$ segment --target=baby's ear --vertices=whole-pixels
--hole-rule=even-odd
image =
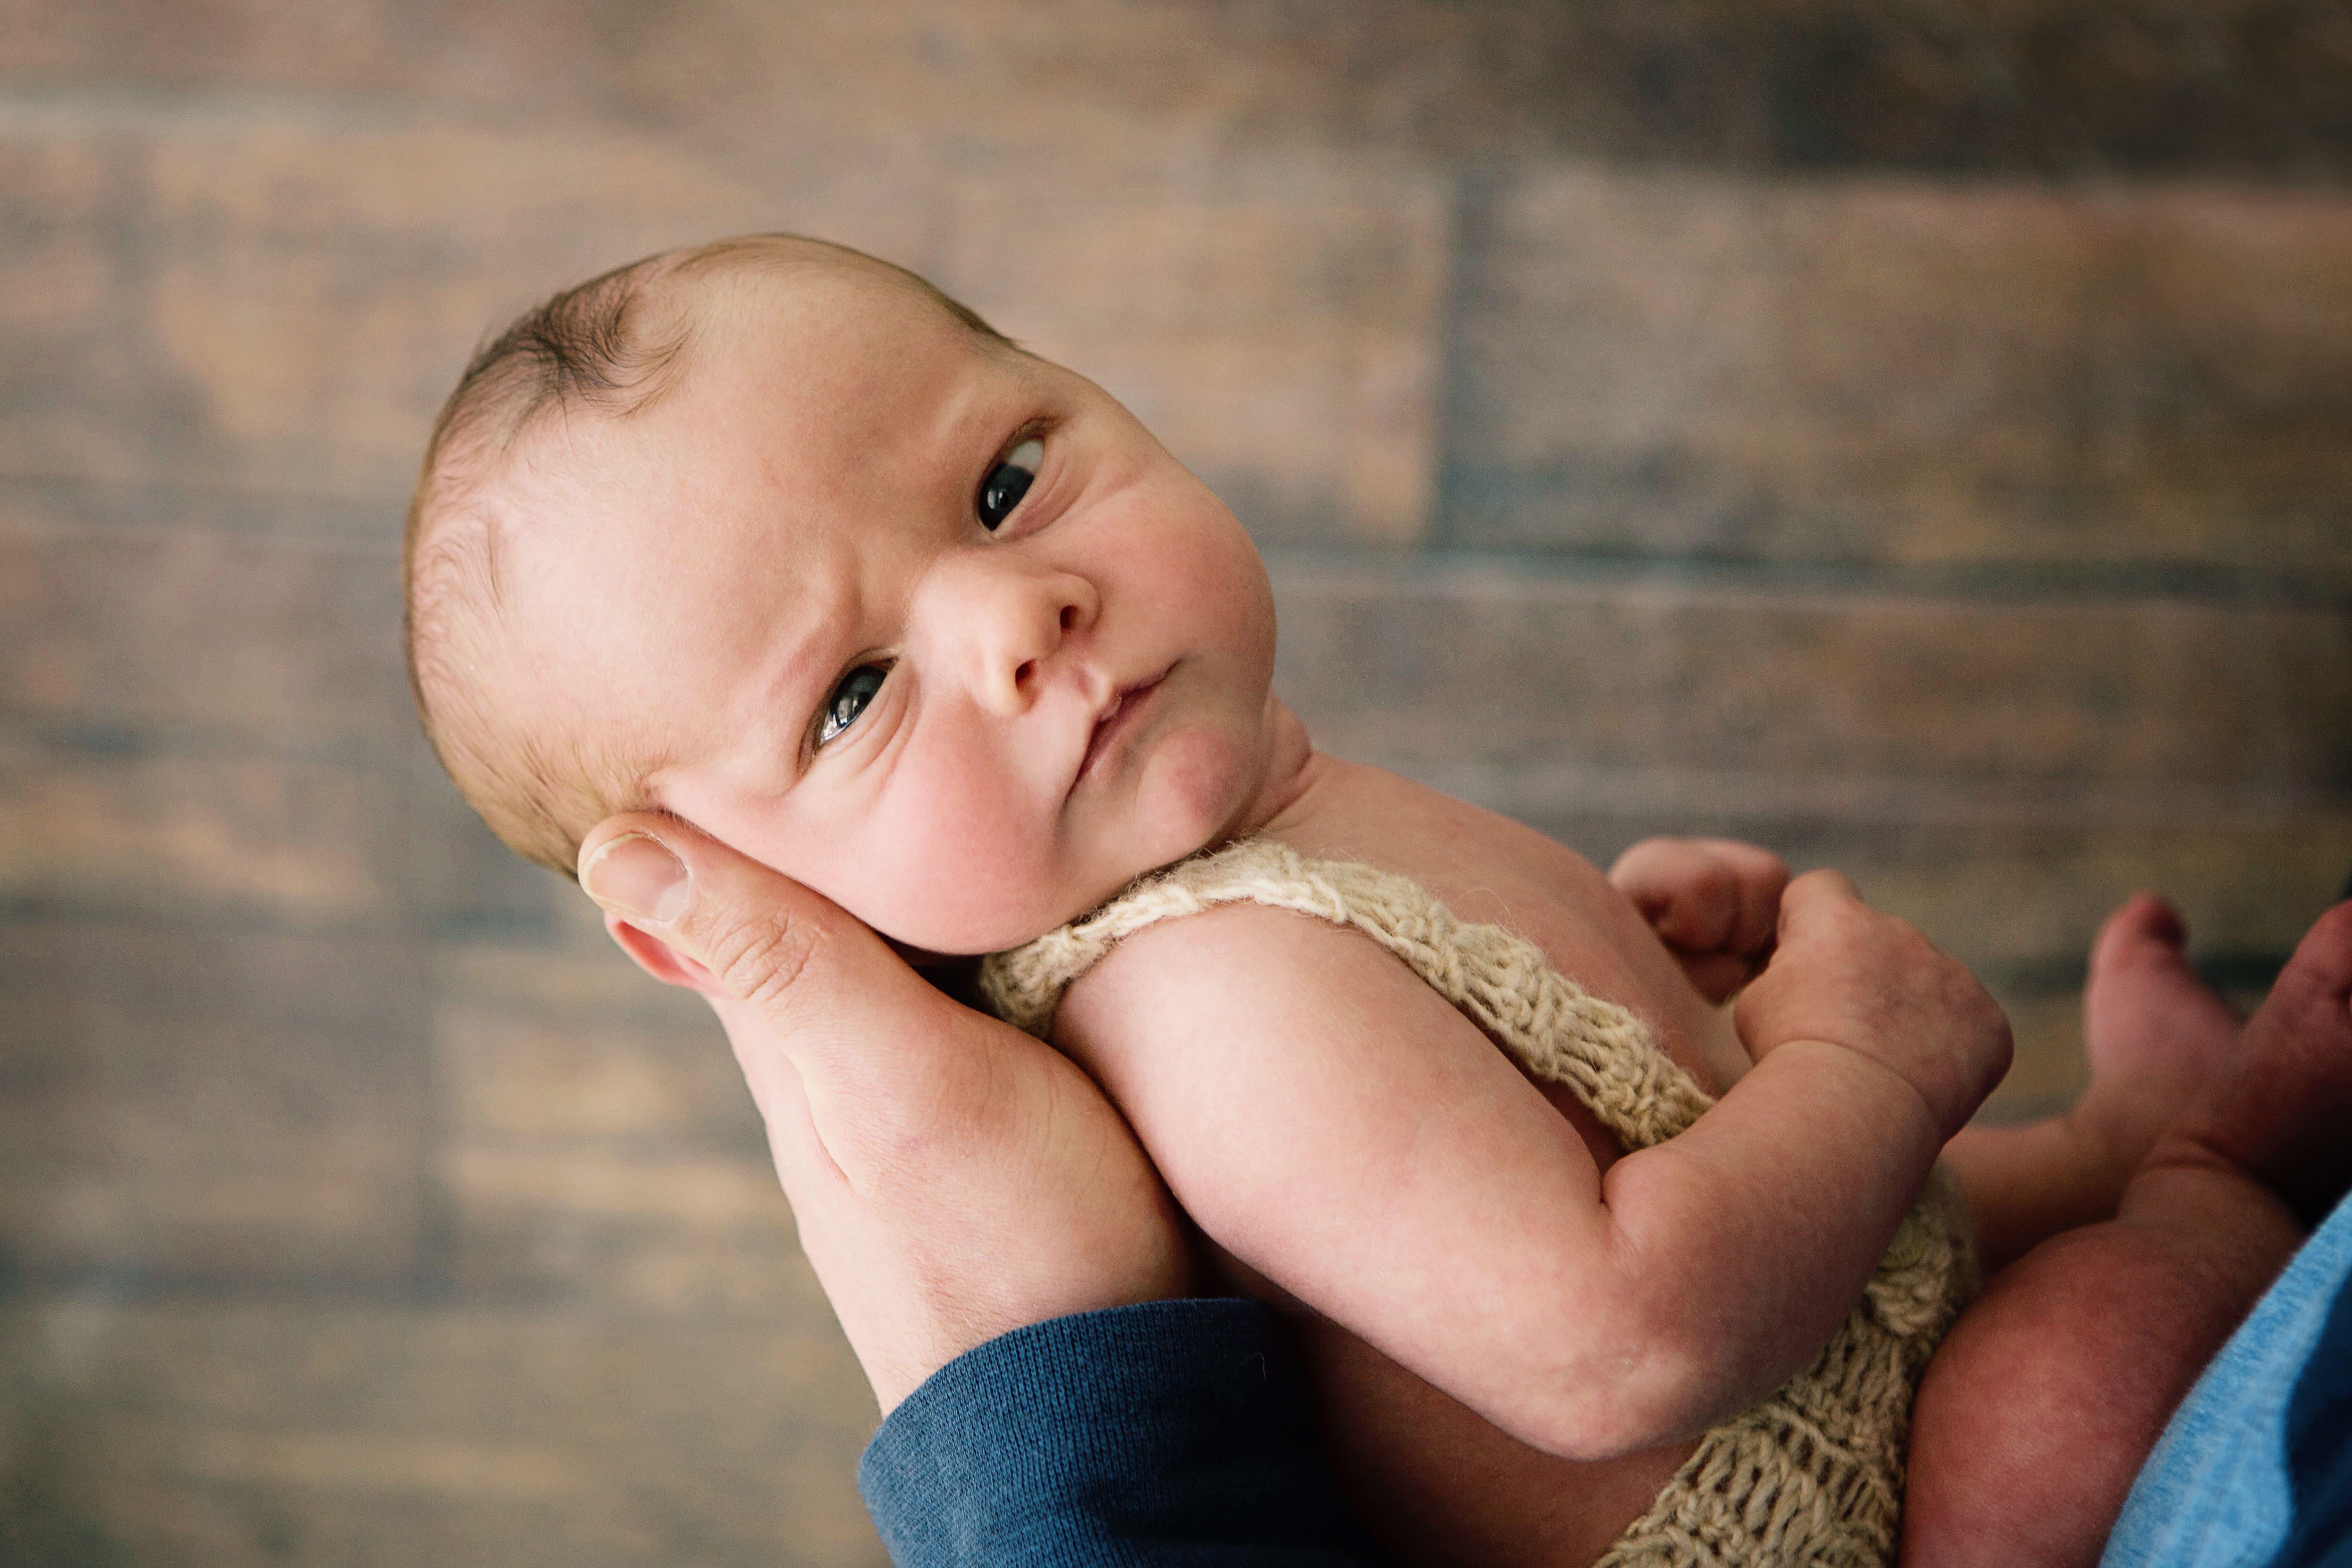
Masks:
[[[715,976],[696,960],[676,950],[662,940],[609,912],[604,915],[604,925],[617,944],[647,973],[666,984],[691,989],[713,998],[723,998],[727,994]]]

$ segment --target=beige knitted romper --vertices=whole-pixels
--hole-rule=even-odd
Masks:
[[[1715,1564],[1886,1564],[1897,1543],[1910,1401],[1927,1361],[1972,1287],[1972,1266],[1956,1189],[1940,1170],[1900,1228],[1859,1303],[1814,1362],[1759,1405],[1712,1429],[1652,1505],[1600,1560],[1599,1568]],[[1713,1103],[1628,1009],[1592,996],[1550,967],[1534,943],[1500,927],[1463,922],[1415,881],[1358,864],[1309,860],[1270,840],[1246,840],[1138,881],[1091,915],[985,963],[982,985],[1001,1016],[1042,1037],[1065,990],[1125,936],[1157,922],[1236,900],[1276,906],[1358,930],[1392,952],[1540,1078],[1566,1084],[1630,1152],[1654,1144],[1687,1128]]]

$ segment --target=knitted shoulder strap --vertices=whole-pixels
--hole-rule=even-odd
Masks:
[[[999,1015],[1033,1034],[1045,1036],[1064,991],[1124,938],[1154,923],[1238,901],[1286,909],[1358,931],[1382,945],[1521,1061],[1538,1078],[1567,1084],[1628,1150],[1650,1146],[1687,1128],[1713,1101],[1656,1043],[1646,1025],[1626,1008],[1594,996],[1553,969],[1536,944],[1503,927],[1463,921],[1416,881],[1357,863],[1309,860],[1273,840],[1243,841],[1139,880],[1093,913],[1018,948],[990,956],[981,971],[982,990]]]

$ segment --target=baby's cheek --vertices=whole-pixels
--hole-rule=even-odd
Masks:
[[[967,776],[925,787],[920,778],[903,778],[905,809],[890,812],[873,835],[862,876],[877,891],[871,922],[897,938],[942,952],[991,952],[1028,939],[1066,919],[1052,884],[1055,860],[1053,844],[1040,840],[1035,826],[1004,792],[989,788],[982,777]]]

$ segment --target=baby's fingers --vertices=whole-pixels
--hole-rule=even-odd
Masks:
[[[1695,954],[1674,952],[1692,988],[1709,1003],[1720,1005],[1740,992],[1758,973],[1762,961],[1741,954],[1723,952]]]
[[[1937,949],[1916,927],[1863,903],[1850,880],[1835,871],[1817,870],[1790,884],[1783,901],[1778,944],[1769,964],[1736,1004],[1735,1025],[1752,1058],[1759,1060],[1789,1041],[1801,1039],[1839,1045],[1881,1061],[1913,1084],[1948,1137],[1967,1120],[2008,1068],[2012,1047],[2007,1018],[1967,967]]]
[[[1686,952],[1716,951],[1737,923],[1737,890],[1728,867],[1694,840],[1659,837],[1641,841],[1622,853],[1609,872],[1609,880],[1633,903],[1664,942]]]
[[[1768,949],[1777,926],[1780,897],[1790,877],[1785,864],[1769,851],[1737,840],[1654,838],[1638,843],[1622,855],[1610,872],[1610,880],[1633,902],[1666,943],[1686,953],[1727,953],[1753,959]]]
[[[1790,879],[1790,870],[1781,858],[1758,846],[1735,840],[1707,839],[1698,843],[1730,868],[1737,890],[1737,916],[1723,947],[1755,960],[1769,952],[1777,931],[1781,900]]]

